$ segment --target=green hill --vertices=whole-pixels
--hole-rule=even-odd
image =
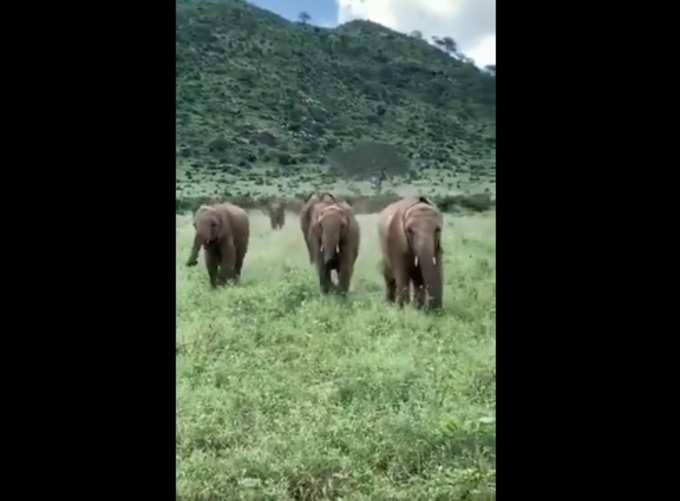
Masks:
[[[462,63],[426,42],[366,21],[354,21],[330,30],[291,22],[240,0],[204,1],[177,1],[176,37],[177,192],[178,198],[206,194],[253,195],[279,192],[295,194],[316,187],[367,195],[381,190],[453,193],[494,187],[495,178],[495,78],[468,63]]]

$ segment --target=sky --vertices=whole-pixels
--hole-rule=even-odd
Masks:
[[[311,17],[310,23],[320,26],[331,27],[356,19],[368,19],[400,32],[409,33],[415,30],[421,31],[426,39],[431,40],[432,36],[449,36],[457,42],[460,50],[467,56],[473,59],[478,66],[495,65],[495,16],[495,0],[248,0],[250,3],[274,12],[290,20],[297,20],[300,12],[307,12]]]

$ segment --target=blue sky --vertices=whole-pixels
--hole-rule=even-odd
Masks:
[[[304,11],[308,13],[311,17],[311,24],[327,26],[334,26],[337,24],[338,12],[338,8],[335,0],[247,0],[251,3],[257,6],[274,12],[290,20],[297,20],[300,13]]]
[[[300,12],[305,11],[311,16],[311,24],[327,27],[332,27],[356,18],[367,19],[403,33],[410,33],[415,30],[420,30],[428,41],[433,37],[451,36],[457,42],[460,50],[475,61],[479,67],[495,63],[495,16],[495,0],[248,0],[250,3],[274,12],[291,20],[297,20]]]

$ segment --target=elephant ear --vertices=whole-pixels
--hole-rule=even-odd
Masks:
[[[388,237],[392,245],[405,252],[409,247],[409,242],[406,229],[407,215],[407,210],[405,211],[397,211],[392,218],[388,230]]]
[[[201,214],[202,214],[207,210],[207,206],[205,205],[200,205],[196,210],[194,214],[194,222],[196,222]]]
[[[342,227],[347,230],[350,226],[350,221],[349,214],[346,208],[342,206],[342,210],[339,212],[341,220]]]
[[[308,203],[304,205],[300,213],[300,222],[303,235],[309,254],[310,262],[314,262],[314,256],[310,241],[310,230],[312,214],[312,210],[314,206],[313,201],[312,203],[308,202]]]
[[[353,209],[351,205],[346,201],[342,201],[337,203],[337,205],[349,212],[353,212]]]
[[[328,192],[323,193],[319,195],[319,200],[325,202],[337,202],[337,200],[334,195]]]
[[[204,205],[197,209],[196,213],[195,213],[193,222],[194,228],[196,228],[198,224],[205,216],[207,212],[207,207]]]

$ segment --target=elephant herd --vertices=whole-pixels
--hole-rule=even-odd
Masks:
[[[442,214],[432,202],[424,197],[409,197],[388,205],[379,215],[378,230],[387,300],[402,305],[411,301],[411,290],[416,307],[440,308],[442,304],[442,258],[441,235],[443,224]],[[348,292],[360,245],[360,229],[351,206],[329,193],[311,194],[300,211],[300,225],[311,263],[317,270],[320,288],[323,294],[334,292],[344,295]],[[243,209],[229,202],[200,206],[194,217],[195,238],[187,266],[196,265],[199,251],[203,246],[210,283],[213,288],[225,285],[229,281],[238,282],[247,250],[250,230],[248,215]],[[268,207],[272,229],[279,229],[285,224],[285,205],[277,200]],[[334,270],[337,275],[337,284],[330,277]]]

